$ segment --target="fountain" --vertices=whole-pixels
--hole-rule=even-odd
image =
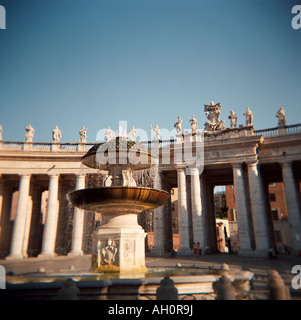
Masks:
[[[146,187],[138,187],[133,177],[133,171],[146,169],[151,167],[153,156],[147,148],[137,142],[132,141],[125,138],[118,137],[112,139],[105,143],[101,143],[94,146],[83,156],[82,161],[86,166],[97,169],[108,171],[108,175],[102,188],[91,188],[74,191],[68,194],[68,199],[72,205],[85,210],[92,211],[102,215],[102,224],[92,235],[92,251],[91,272],[119,272],[146,271],[145,260],[145,246],[144,241],[146,234],[137,221],[137,215],[145,210],[152,209],[162,206],[168,199],[169,193],[165,191]]]
[[[248,297],[253,272],[243,270],[231,272],[223,263],[222,268],[204,268],[193,265],[182,267],[179,263],[175,266],[163,267],[151,267],[147,270],[145,262],[145,246],[144,242],[146,234],[137,221],[137,215],[144,210],[156,208],[163,205],[168,199],[169,193],[159,189],[137,186],[134,177],[134,171],[150,168],[152,164],[153,156],[147,148],[140,144],[124,138],[117,137],[104,143],[97,144],[88,151],[82,158],[83,164],[92,168],[107,171],[108,175],[104,182],[104,187],[76,190],[68,194],[68,199],[73,206],[102,215],[102,225],[92,233],[92,255],[90,267],[90,272],[83,272],[70,268],[55,272],[47,271],[43,268],[26,274],[16,274],[7,275],[7,290],[0,290],[0,299],[72,299],[157,299],[162,298],[161,291],[166,289],[172,289],[173,295],[167,294],[177,300],[176,290],[180,299],[192,298],[199,299],[214,299],[217,295],[218,282],[222,275],[227,275],[235,288],[236,296]],[[164,285],[172,282],[177,289]],[[172,277],[172,281],[165,278]],[[162,290],[158,289],[163,284]]]

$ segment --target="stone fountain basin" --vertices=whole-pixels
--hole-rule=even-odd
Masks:
[[[14,276],[8,276],[6,290],[1,290],[4,298],[8,300],[12,299],[16,300],[24,298],[28,300],[35,299],[41,300],[48,299],[57,299],[58,293],[66,279],[70,278],[74,280],[79,290],[79,299],[122,300],[140,299],[156,300],[156,291],[164,275],[156,276],[157,271],[163,270],[157,270],[149,277],[145,274],[131,273],[128,278],[126,274],[119,278],[105,277],[98,274],[58,274],[48,275],[38,274]],[[195,299],[215,299],[216,293],[216,283],[222,275],[218,270],[214,271],[205,269],[201,270],[187,268],[176,270],[179,275],[171,276],[179,295],[179,299],[187,298],[188,295]],[[236,293],[246,295],[250,290],[250,285],[254,275],[252,272],[240,270],[227,274],[234,286]],[[181,271],[185,274],[191,271],[191,275],[181,276]],[[167,276],[171,269],[166,268]]]
[[[154,209],[163,205],[169,199],[169,193],[163,190],[144,187],[131,187],[113,186],[115,187],[92,188],[76,190],[68,194],[68,198],[72,205],[85,210],[98,212],[103,214],[108,213],[122,214],[131,213],[138,213],[150,209]]]

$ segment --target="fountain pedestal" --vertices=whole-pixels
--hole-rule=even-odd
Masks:
[[[105,210],[106,214],[103,215],[103,223],[92,235],[92,261],[91,265],[92,271],[103,272],[118,272],[141,271],[146,270],[145,263],[145,244],[144,242],[146,234],[142,228],[137,222],[137,215],[142,209],[133,205],[129,208],[125,205],[120,205],[116,204]]]
[[[119,272],[146,271],[145,262],[145,245],[144,240],[147,234],[140,228],[117,228],[114,230],[110,230],[101,227],[94,232],[92,236],[92,258],[91,267],[93,272]]]

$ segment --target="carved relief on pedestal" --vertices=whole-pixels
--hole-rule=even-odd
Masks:
[[[125,262],[129,262],[133,261],[134,251],[134,240],[128,240],[124,242],[124,260]]]
[[[116,256],[118,251],[118,245],[117,241],[113,241],[110,239],[106,240],[108,241],[102,241],[98,240],[96,245],[97,257],[97,267],[113,265],[116,260]]]

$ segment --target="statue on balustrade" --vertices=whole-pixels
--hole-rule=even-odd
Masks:
[[[135,141],[136,141],[137,136],[137,132],[135,128],[133,127],[135,126],[132,126],[129,132],[128,136],[130,140]]]
[[[220,119],[221,112],[220,111],[222,107],[221,107],[220,103],[215,104],[212,100],[210,104],[211,105],[203,105],[205,106],[204,111],[206,112],[206,116],[208,120],[204,125],[205,125],[205,131],[217,131],[226,129],[224,125],[224,121]]]
[[[32,142],[33,140],[34,135],[35,131],[31,125],[29,125],[25,127],[25,132],[26,130],[25,137],[25,142]]]
[[[286,124],[285,111],[283,107],[281,107],[278,111],[276,115],[277,118],[278,116],[278,126],[285,126]]]
[[[79,138],[79,143],[86,143],[87,133],[87,127],[86,129],[83,125],[82,127],[79,131],[80,139]]]
[[[111,140],[112,139],[113,139],[114,132],[113,131],[110,127],[109,125],[107,129],[105,132],[105,141],[107,142]]]
[[[151,126],[151,130],[153,130],[155,134],[154,135],[153,140],[160,140],[160,136],[161,130],[158,126],[158,125],[157,123],[153,129],[152,124]]]
[[[249,107],[247,107],[246,111],[242,114],[246,116],[246,126],[250,126],[253,125],[253,114]]]
[[[192,115],[192,118],[189,120],[191,124],[192,129],[192,133],[195,133],[197,129],[198,122],[195,117],[196,116]]]
[[[175,124],[174,122],[174,127],[175,127],[178,134],[182,133],[182,127],[181,129],[182,123],[182,121],[180,116],[178,116],[178,120],[177,120]]]
[[[52,141],[55,143],[59,143],[60,140],[62,136],[61,131],[58,127],[57,125],[55,128],[55,129],[52,130]]]
[[[228,114],[228,118],[230,119],[230,127],[232,128],[236,128],[237,126],[237,117],[236,113],[232,110],[231,109],[229,116]]]
[[[79,138],[79,143],[86,143],[87,133],[87,127],[86,129],[83,125],[82,127],[79,131],[80,139]]]

